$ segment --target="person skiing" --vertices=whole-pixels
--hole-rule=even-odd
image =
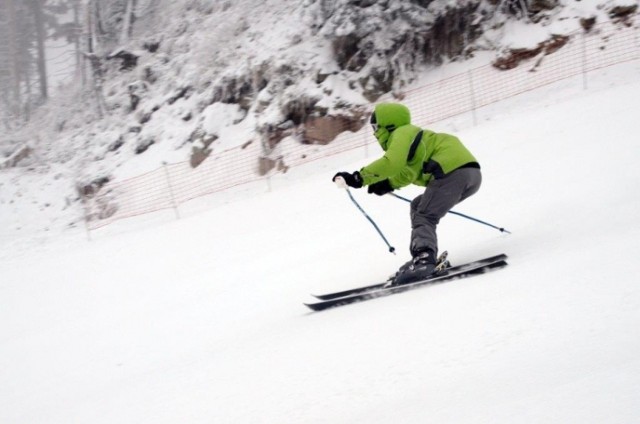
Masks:
[[[477,192],[480,187],[482,179],[479,163],[457,137],[443,133],[437,133],[411,124],[410,111],[406,106],[398,103],[382,103],[376,105],[370,119],[374,134],[384,152],[383,156],[353,173],[339,171],[333,178],[333,182],[340,176],[348,186],[355,188],[368,187],[368,192],[381,196],[411,184],[426,187],[425,192],[411,201],[410,216],[412,228],[410,246],[411,259],[399,269],[391,284],[404,284],[424,279],[435,272],[438,249],[436,228],[441,218],[454,206]]]

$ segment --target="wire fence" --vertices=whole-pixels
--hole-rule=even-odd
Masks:
[[[625,23],[605,23],[593,27],[588,33],[581,31],[555,39],[553,43],[543,46],[518,65],[507,71],[492,65],[485,65],[406,92],[403,101],[412,111],[412,120],[419,125],[429,124],[466,113],[472,113],[474,120],[478,109],[564,79],[581,75],[583,88],[588,88],[588,72],[628,61],[640,59],[640,42],[637,27],[629,21]],[[127,180],[112,182],[101,188],[97,194],[85,199],[86,221],[88,230],[97,229],[118,220],[165,209],[174,209],[179,218],[178,206],[192,199],[264,179],[269,176],[259,171],[259,159],[264,153],[263,145],[256,141],[247,145],[211,155],[195,169],[187,162],[168,164],[161,168]],[[299,143],[287,137],[277,148],[278,154],[271,154],[271,159],[283,166],[272,170],[270,174],[363,147],[374,142],[368,127],[356,132],[330,130],[341,134],[333,141],[325,145]],[[517,61],[517,51],[510,61],[503,66],[510,67]]]

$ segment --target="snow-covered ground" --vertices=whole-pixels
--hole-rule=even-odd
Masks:
[[[370,196],[361,190],[353,193],[399,251],[391,256],[369,223],[329,180],[337,170],[355,170],[377,156],[370,148],[368,158],[346,155],[274,178],[271,191],[240,197],[211,209],[183,210],[182,220],[174,220],[169,211],[120,222],[93,233],[90,242],[79,229],[45,244],[6,237],[0,240],[0,423],[517,423],[635,423],[640,421],[640,292],[635,261],[640,253],[640,210],[637,129],[640,64],[636,61],[594,73],[585,92],[580,79],[568,80],[481,110],[475,128],[467,115],[431,127],[457,133],[482,163],[484,179],[482,191],[454,209],[510,229],[511,236],[454,216],[444,218],[439,229],[441,247],[449,251],[454,264],[505,251],[511,265],[497,272],[314,314],[301,305],[313,294],[381,281],[407,259],[409,228],[407,204],[393,198]],[[407,188],[398,193],[409,198],[420,191]]]

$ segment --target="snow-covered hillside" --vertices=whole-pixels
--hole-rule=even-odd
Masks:
[[[264,143],[263,155],[270,155],[271,143],[293,133],[307,115],[344,115],[357,122],[370,109],[370,101],[387,91],[400,96],[403,90],[445,74],[435,64],[454,62],[459,66],[468,67],[487,63],[506,52],[531,48],[551,37],[584,30],[585,22],[598,23],[614,20],[618,26],[626,25],[615,10],[637,11],[636,0],[528,2],[531,12],[525,20],[517,10],[524,2],[464,1],[386,1],[314,0],[224,1],[197,0],[185,2],[163,1],[138,3],[144,11],[136,22],[134,35],[126,45],[100,45],[105,71],[104,95],[107,115],[101,119],[97,113],[95,97],[80,89],[79,81],[71,81],[34,115],[31,124],[18,133],[0,135],[0,153],[6,157],[0,163],[0,205],[21,214],[2,213],[0,237],[50,234],[65,229],[82,227],[83,215],[77,188],[98,180],[122,180],[157,168],[163,163],[187,161],[196,152],[219,151],[251,141]],[[124,69],[117,53],[124,51],[137,56],[136,66]],[[5,168],[9,162],[16,162],[16,168]]]
[[[637,127],[640,64],[636,60],[591,74],[587,91],[577,78],[484,109],[475,128],[466,117],[436,124],[433,129],[457,133],[482,162],[484,181],[480,192],[455,209],[510,229],[510,236],[452,215],[439,225],[441,247],[449,250],[454,264],[505,251],[511,263],[505,270],[315,314],[302,305],[314,293],[361,285],[384,278],[405,260],[409,228],[407,204],[390,197],[380,198],[354,189],[353,193],[400,252],[392,256],[369,224],[330,178],[338,170],[353,170],[376,157],[341,156],[273,179],[273,189],[174,220],[169,212],[123,221],[96,232],[90,243],[79,232],[18,250],[16,238],[0,244],[0,422],[7,423],[352,423],[634,423],[640,421],[640,337],[640,293],[634,264],[640,250]],[[410,197],[418,192],[408,188],[399,193]]]

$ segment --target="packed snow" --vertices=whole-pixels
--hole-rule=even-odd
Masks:
[[[484,180],[480,192],[454,209],[511,230],[511,236],[450,214],[439,225],[440,244],[455,264],[503,252],[509,255],[509,267],[495,272],[317,313],[310,312],[302,303],[314,300],[310,295],[382,281],[408,258],[409,217],[406,203],[390,197],[369,196],[363,189],[351,191],[399,252],[392,256],[371,225],[330,179],[336,171],[357,169],[380,155],[369,147],[273,177],[268,184],[242,188],[182,206],[177,220],[171,210],[119,222],[87,235],[79,227],[45,241],[6,236],[0,239],[0,418],[2,423],[426,423],[634,423],[640,421],[640,290],[635,265],[640,249],[637,125],[640,63],[635,61],[591,73],[586,91],[579,76],[480,110],[477,125],[466,115],[433,125],[430,129],[458,134],[482,164]],[[409,187],[398,193],[409,198],[421,191]]]

